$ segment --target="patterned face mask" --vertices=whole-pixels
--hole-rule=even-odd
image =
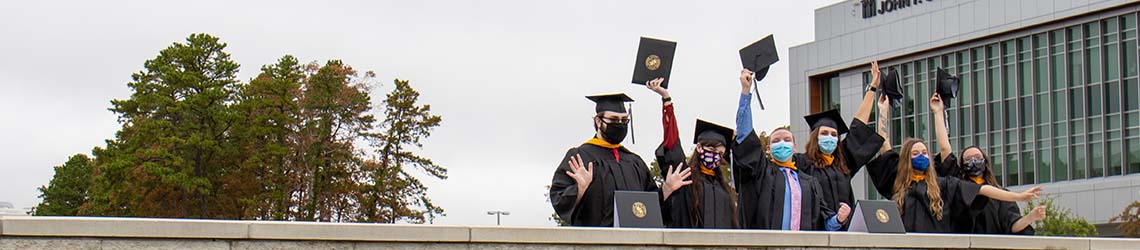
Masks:
[[[981,176],[984,172],[987,167],[985,159],[978,157],[980,158],[975,158],[967,160],[963,170],[964,170],[967,175],[972,176]]]

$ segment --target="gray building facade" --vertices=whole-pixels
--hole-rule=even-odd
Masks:
[[[1128,204],[1140,198],[1140,92],[1137,33],[1140,2],[1119,0],[855,0],[842,2],[815,10],[815,41],[790,48],[791,129],[798,138],[806,138],[809,128],[801,120],[807,114],[838,108],[850,120],[861,101],[864,85],[870,81],[869,64],[873,59],[899,72],[906,96],[901,107],[894,109],[889,131],[896,150],[904,138],[914,137],[926,140],[934,153],[937,149],[928,101],[933,92],[936,69],[941,67],[962,78],[961,96],[950,101],[949,116],[951,142],[957,152],[970,145],[980,146],[990,155],[997,179],[1012,190],[1020,190],[1042,184],[1057,203],[1100,227],[1102,233],[1112,234],[1115,229],[1106,224]],[[880,199],[861,172],[854,182],[857,199]]]

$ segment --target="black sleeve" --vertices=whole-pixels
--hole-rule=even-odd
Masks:
[[[973,182],[954,177],[939,177],[938,182],[942,191],[943,200],[947,207],[955,210],[951,212],[959,215],[966,214],[972,206],[975,209],[983,209],[986,203],[984,199],[977,199],[980,195],[980,190],[983,186]]]
[[[569,162],[571,157],[579,154],[579,150],[575,147],[568,150],[566,154],[554,172],[549,192],[549,198],[554,210],[562,220],[572,223],[574,216],[577,212],[577,204],[576,204],[578,192],[577,183],[573,178],[565,173],[570,171]]]
[[[733,176],[736,181],[736,185],[741,186],[750,183],[756,179],[759,173],[758,169],[766,159],[764,155],[765,149],[763,148],[758,136],[753,131],[748,135],[744,141],[736,145],[732,150],[733,160]]]
[[[836,215],[836,211],[830,209],[827,205],[822,192],[822,187],[820,183],[818,178],[812,182],[813,197],[816,203],[816,207],[819,208],[819,215],[815,222],[817,230],[822,231],[826,231],[826,227],[827,221],[832,216]]]
[[[879,194],[888,199],[893,196],[894,188],[894,183],[897,176],[897,166],[900,156],[892,150],[890,150],[880,155],[866,164],[869,176]]]
[[[844,146],[844,156],[847,165],[850,170],[849,176],[853,176],[877,154],[882,145],[886,141],[876,131],[857,119],[852,119],[850,130],[842,142]]]
[[[951,153],[943,159],[941,153],[938,153],[933,157],[936,168],[937,175],[940,177],[952,177],[956,178],[963,175],[961,175],[961,168],[958,164],[958,159],[955,154]]]
[[[659,146],[655,151],[655,157],[658,163],[661,178],[667,176],[669,166],[677,166],[685,162],[685,156],[680,144],[679,140],[672,148],[671,150],[667,150],[664,145]],[[681,168],[686,168],[689,166],[684,166]]]

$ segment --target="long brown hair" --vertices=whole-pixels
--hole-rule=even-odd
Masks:
[[[984,184],[992,186],[999,188],[1003,188],[997,181],[993,173],[992,166],[992,162],[988,154],[983,150],[979,147],[975,146],[971,146],[966,148],[961,152],[958,165],[959,169],[964,169],[966,165],[965,152],[970,149],[977,149],[981,154],[985,162],[985,167],[983,171],[982,177],[985,182]],[[965,180],[970,180],[970,175],[964,171],[962,171],[958,177]]]
[[[693,173],[690,177],[691,182],[690,187],[690,216],[691,224],[694,228],[703,227],[703,219],[701,207],[703,187],[703,182],[696,178],[707,178],[699,171],[703,166],[701,155],[696,151],[701,147],[699,143],[689,158],[687,166],[694,169]],[[727,150],[721,156],[721,162],[718,163],[718,168],[715,172],[714,176],[720,184],[728,193],[732,210],[732,226],[735,228],[740,228],[738,217],[738,203],[737,192],[731,185],[726,177],[721,174],[720,168],[731,167],[727,166],[729,154]]]
[[[818,145],[820,129],[817,128],[811,132],[811,136],[808,137],[808,141],[805,147],[807,153],[806,156],[813,164],[814,168],[824,169],[830,166],[835,168],[845,175],[850,174],[850,171],[846,164],[843,153],[844,148],[843,143],[839,143],[834,152],[831,154],[834,158],[831,165],[826,165],[823,159],[824,153],[820,150]]]
[[[911,188],[912,180],[912,176],[917,172],[912,168],[910,153],[914,146],[919,143],[926,144],[921,140],[913,138],[909,138],[904,142],[900,152],[897,167],[897,173],[892,198],[895,201],[901,215],[904,211],[905,199]],[[939,222],[943,219],[942,212],[943,206],[943,202],[937,181],[937,177],[934,167],[928,166],[922,174],[925,175],[925,182],[927,186],[927,195],[930,201],[930,210]]]

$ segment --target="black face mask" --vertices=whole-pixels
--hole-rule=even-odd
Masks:
[[[628,130],[627,124],[621,123],[604,123],[605,125],[602,131],[605,141],[611,144],[619,144],[623,141],[627,134]]]
[[[984,172],[987,167],[988,167],[986,161],[983,159],[970,159],[972,160],[967,160],[963,170],[967,175],[972,176],[981,176]]]

